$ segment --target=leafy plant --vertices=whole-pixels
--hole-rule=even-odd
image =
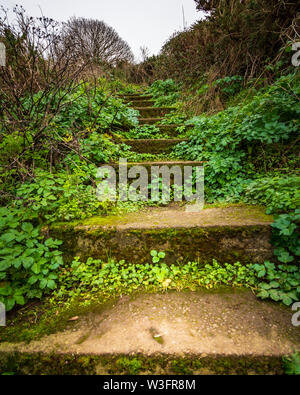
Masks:
[[[222,94],[227,98],[228,98],[238,93],[242,88],[243,77],[238,75],[234,75],[236,76],[228,76],[221,79],[216,79],[218,80],[214,81],[212,85],[220,88]]]
[[[288,375],[300,375],[300,354],[297,352],[296,352],[290,356],[286,357],[283,358],[283,362],[285,370],[285,373]]]
[[[277,302],[281,301],[286,305],[291,305],[294,301],[298,301],[300,296],[300,271],[299,266],[293,265],[278,265],[278,268],[274,263],[266,262],[263,264],[257,264],[253,265],[253,269],[255,270],[260,281],[257,288],[257,296],[263,299],[269,298]]]
[[[57,277],[57,269],[63,264],[62,253],[57,249],[62,242],[51,238],[45,239],[40,233],[40,227],[33,226],[33,223],[22,219],[23,215],[19,211],[1,207],[0,212],[0,301],[4,303],[7,311],[11,310],[16,304],[20,305],[24,305],[27,300],[34,298],[41,298],[43,294],[48,293],[56,288]]]
[[[142,362],[137,358],[133,358],[121,357],[123,358],[119,358],[116,362],[117,366],[122,369],[128,374],[130,375],[134,375],[138,374],[142,367]]]
[[[169,105],[175,104],[175,103],[180,97],[180,86],[171,79],[165,80],[157,80],[148,88],[147,93],[152,95],[155,101],[155,106],[159,107]]]
[[[156,250],[152,250],[150,253],[150,254],[152,257],[152,262],[154,263],[158,263],[163,259],[165,258],[166,254],[163,252],[157,252]]]
[[[165,134],[160,132],[160,129],[155,125],[141,125],[129,131],[118,131],[118,133],[128,139],[153,139],[165,138],[169,137]]]
[[[64,303],[75,298],[79,298],[83,301],[91,300],[93,296],[98,297],[100,293],[104,300],[123,294],[130,294],[139,290],[145,290],[151,292],[155,292],[168,289],[177,289],[175,290],[188,289],[195,290],[203,287],[209,289],[222,285],[238,287],[255,287],[257,283],[255,272],[250,265],[244,266],[239,263],[231,264],[220,264],[214,260],[212,264],[202,265],[197,262],[190,262],[184,265],[177,265],[173,264],[169,266],[161,261],[165,258],[165,253],[154,251],[151,251],[152,262],[147,264],[131,264],[124,261],[117,262],[111,259],[107,262],[100,260],[90,258],[85,262],[81,262],[77,256],[71,265],[66,265],[61,269],[59,279],[59,286],[55,294],[54,301],[59,301],[63,299]]]
[[[78,219],[83,219],[101,213],[106,213],[111,205],[110,202],[100,202],[97,198],[95,190],[92,185],[88,184],[92,182],[85,173],[77,170],[77,174],[71,175],[64,173],[53,174],[43,171],[37,171],[36,178],[31,182],[27,182],[21,185],[16,191],[17,199],[14,203],[15,208],[26,209],[28,215],[38,216],[40,222],[68,221]],[[97,168],[92,168],[94,175]]]
[[[163,125],[183,125],[186,120],[186,116],[183,114],[177,111],[173,111],[170,113],[166,114],[160,123]],[[182,126],[181,127],[182,129]]]
[[[272,242],[275,247],[274,253],[279,261],[285,264],[289,263],[294,261],[296,257],[300,256],[300,240],[299,235],[300,213],[300,209],[298,209],[294,212],[287,214],[282,214],[276,217],[274,221],[271,225],[273,229],[272,232]]]
[[[257,296],[264,299],[269,298],[275,301],[281,301],[286,305],[290,305],[295,301],[300,300],[300,267],[296,264],[291,264],[300,254],[300,243],[298,231],[298,227],[300,220],[300,210],[296,210],[294,213],[278,215],[271,225],[273,229],[272,234],[272,242],[275,247],[274,254],[280,263],[278,266],[270,262],[266,262],[261,265],[257,264],[253,266],[260,281],[258,285],[258,292]]]
[[[200,160],[207,161],[205,178],[206,186],[206,201],[211,202],[224,200],[229,201],[238,201],[242,199],[247,186],[257,178],[261,179],[261,189],[258,195],[270,206],[270,210],[295,206],[299,197],[297,193],[291,191],[292,185],[295,185],[296,178],[290,178],[291,188],[288,187],[288,181],[279,181],[278,188],[271,193],[272,188],[264,187],[268,182],[262,179],[260,172],[272,171],[276,167],[282,167],[283,151],[290,151],[296,136],[296,132],[300,127],[300,103],[297,99],[300,87],[298,74],[291,74],[279,78],[273,85],[256,91],[250,98],[243,103],[229,108],[211,116],[202,115],[191,119],[185,122],[185,126],[193,126],[189,136],[189,141],[178,144],[174,150],[174,155],[179,158],[189,160]],[[278,189],[280,185],[289,190],[289,196],[284,196],[282,202],[275,203]],[[255,189],[259,187],[259,181],[248,189],[247,201],[251,202],[249,198],[255,194]],[[277,160],[268,160],[272,157],[275,144],[281,147],[281,154],[277,154]],[[291,153],[292,162],[295,154]]]
[[[245,202],[267,206],[267,214],[285,212],[295,209],[300,206],[300,176],[286,176],[278,175],[274,177],[264,177],[256,179],[247,185],[245,189]]]

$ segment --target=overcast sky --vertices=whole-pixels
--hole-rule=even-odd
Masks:
[[[194,0],[13,0],[0,0],[0,4],[8,8],[13,7],[16,3],[22,5],[30,16],[41,16],[40,8],[42,9],[44,16],[50,17],[58,21],[67,21],[71,16],[93,18],[104,21],[115,29],[123,39],[127,41],[131,47],[137,59],[140,57],[140,47],[144,46],[148,47],[150,51],[150,55],[157,54],[166,40],[170,37],[173,32],[183,29],[183,19],[182,6],[184,7],[185,17],[188,26],[201,18],[201,13],[197,12]]]

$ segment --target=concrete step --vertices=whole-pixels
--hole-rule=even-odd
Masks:
[[[65,324],[65,329],[30,342],[13,343],[1,342],[0,347],[0,362],[2,371],[12,371],[18,374],[192,374],[198,375],[213,374],[241,374],[245,375],[262,374],[284,374],[282,356],[290,355],[296,350],[300,351],[300,331],[291,325],[291,310],[274,303],[260,301],[249,291],[242,290],[236,291],[228,289],[215,291],[177,292],[158,294],[141,294],[134,297],[124,296],[101,308],[95,305],[91,311],[83,314],[79,312],[76,319]]]
[[[186,166],[191,166],[195,167],[202,166],[206,163],[208,162],[204,161],[194,161],[172,160],[162,160],[160,161],[154,161],[132,162],[127,162],[127,164],[126,164],[128,168],[129,169],[134,166],[142,166],[146,168],[149,172],[150,173],[152,165],[153,166],[167,166],[170,168],[173,166],[178,166],[182,169]],[[116,162],[108,164],[118,170],[120,164]]]
[[[164,119],[160,117],[161,118],[139,118],[139,124],[142,125],[152,125],[160,122]]]
[[[119,97],[125,101],[129,102],[133,102],[143,100],[151,100],[153,99],[151,95],[133,94],[131,95],[120,95]]]
[[[174,108],[172,107],[136,107],[135,105],[134,109],[139,111],[141,119],[142,118],[152,118],[163,117],[167,114],[174,110]]]
[[[70,261],[75,256],[79,256],[83,259],[91,257],[105,260],[109,256],[132,263],[149,263],[149,250],[166,251],[166,263],[182,262],[199,260],[203,264],[208,263],[215,259],[221,262],[234,263],[238,261],[242,263],[261,262],[272,258],[272,248],[270,244],[270,224],[273,218],[264,214],[264,208],[249,206],[233,206],[221,208],[207,208],[199,212],[187,212],[184,207],[177,206],[166,208],[153,208],[136,213],[104,217],[95,217],[85,221],[74,224],[52,224],[50,232],[51,236],[64,241],[62,248],[66,260]]]
[[[127,145],[131,146],[132,151],[139,153],[145,153],[156,154],[165,153],[167,154],[171,152],[176,145],[184,141],[187,141],[187,139],[132,139],[122,141]]]
[[[148,100],[150,99],[147,100],[142,99],[138,100],[135,100],[134,102],[134,106],[139,107],[153,107],[155,103],[155,101],[153,100]]]
[[[161,133],[165,133],[171,137],[176,137],[178,134],[177,128],[185,125],[182,125],[171,124],[169,125],[157,125],[157,126],[160,130]]]

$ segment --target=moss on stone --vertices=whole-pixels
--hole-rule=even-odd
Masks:
[[[183,262],[198,260],[202,264],[210,263],[214,258],[220,262],[234,263],[238,261],[245,264],[255,261],[261,262],[272,257],[272,249],[269,243],[270,237],[270,229],[268,225],[240,226],[223,226],[209,227],[133,229],[127,228],[117,229],[113,226],[107,227],[100,226],[78,227],[70,225],[60,227],[56,226],[51,228],[51,236],[64,241],[62,248],[66,262],[72,260],[74,256],[78,256],[85,261],[89,256],[98,259],[104,259],[112,255],[118,260],[125,260],[132,263],[149,263],[149,252],[153,249],[160,251],[169,251],[166,257],[166,263]],[[118,219],[112,218],[110,224],[112,225]]]
[[[108,355],[104,356],[88,355],[48,354],[37,353],[33,354],[21,353],[0,353],[0,373],[11,372],[17,374],[23,374],[78,375],[84,375],[107,374],[113,375],[122,374],[174,374],[180,375],[201,374],[217,374],[221,375],[230,374],[244,375],[251,374],[284,374],[283,365],[281,357],[245,356],[230,356],[226,357],[222,356],[191,356],[181,357],[161,354],[151,357],[145,356],[140,354],[136,355]]]

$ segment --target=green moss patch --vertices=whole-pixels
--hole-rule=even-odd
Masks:
[[[133,356],[121,355],[110,355],[106,356],[84,355],[43,354],[39,353],[34,354],[20,353],[0,353],[0,373],[9,372],[16,374],[34,374],[38,375],[42,374],[55,375],[84,375],[107,374],[111,375],[126,374],[166,374],[187,375],[216,374],[221,375],[232,374],[236,375],[259,374],[284,374],[282,359],[279,357],[259,357],[235,356],[229,357],[219,356],[211,357],[207,356],[203,357],[199,356],[181,357],[160,354],[154,357],[148,357],[138,354]]]

